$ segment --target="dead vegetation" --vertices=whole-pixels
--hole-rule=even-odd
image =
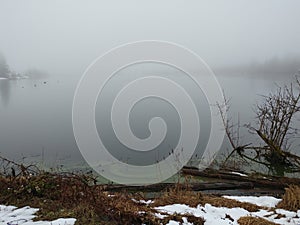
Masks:
[[[27,205],[41,209],[39,210],[37,220],[53,220],[62,217],[66,218],[70,217],[77,218],[77,224],[147,224],[151,225],[166,224],[169,220],[183,221],[183,217],[195,224],[204,224],[204,219],[193,215],[183,214],[167,215],[163,218],[159,218],[155,216],[156,211],[154,207],[172,204],[185,204],[194,207],[208,203],[215,206],[223,206],[231,208],[236,207],[242,207],[250,211],[256,211],[261,208],[249,203],[242,203],[237,201],[191,191],[186,184],[177,184],[165,191],[163,191],[159,197],[155,198],[151,204],[145,204],[139,201],[145,199],[142,193],[137,193],[131,194],[125,191],[121,192],[108,192],[105,185],[94,185],[95,179],[91,174],[54,173],[40,172],[34,176],[27,173],[14,176],[0,176],[0,204],[9,204],[21,207]]]
[[[156,225],[165,224],[172,220],[184,222],[184,218],[196,225],[203,225],[205,221],[203,218],[187,214],[176,214],[170,215],[160,212],[164,217],[159,219],[155,214],[159,212],[154,207],[175,204],[185,204],[191,207],[208,204],[218,207],[236,208],[237,207],[244,208],[250,212],[254,212],[265,208],[249,203],[245,203],[234,200],[198,192],[192,191],[188,183],[177,183],[163,191],[149,203],[145,204],[146,199],[143,193],[130,193],[125,189],[117,192],[107,191],[107,185],[97,185],[95,177],[90,173],[85,174],[41,171],[33,166],[25,166],[8,160],[2,157],[2,167],[7,171],[2,171],[0,175],[0,204],[9,205],[14,205],[20,207],[29,205],[40,209],[37,214],[37,220],[54,220],[61,217],[68,218],[72,217],[77,219],[76,224],[104,224],[113,225],[122,224],[126,225],[139,224]],[[288,187],[282,201],[278,205],[278,207],[295,211],[300,208],[299,200],[300,192],[299,186],[295,186]],[[258,218],[250,217],[244,217],[239,220],[239,224],[274,224]],[[230,214],[226,217],[230,219]]]
[[[269,221],[265,219],[256,217],[248,216],[244,216],[246,217],[241,217],[238,221],[239,224],[242,225],[279,225],[279,224],[272,222]]]
[[[162,219],[155,216],[156,211],[154,207],[175,204],[185,204],[194,207],[201,205],[210,204],[217,207],[221,206],[230,208],[241,207],[251,211],[258,211],[261,207],[248,203],[243,203],[233,200],[200,193],[189,190],[188,185],[175,184],[174,187],[162,192],[160,196],[152,200],[154,202],[148,205],[139,201],[145,199],[142,193],[131,194],[127,192],[107,192],[104,186],[98,185],[94,185],[93,177],[85,174],[75,174],[63,173],[59,174],[49,173],[43,173],[33,176],[1,177],[0,182],[0,204],[11,204],[21,207],[27,205],[34,207],[41,208],[36,219],[41,220],[53,220],[59,217],[72,217],[77,218],[77,224],[147,224],[151,225],[166,224],[169,220],[183,221],[183,217],[195,224],[204,224],[204,219],[193,215],[183,214],[166,215]]]
[[[184,216],[187,220],[196,224],[204,225],[204,219],[190,215],[167,215],[163,218],[159,218],[155,215],[156,211],[153,204],[149,205],[145,204],[139,201],[144,199],[143,195],[138,193],[132,194],[127,192],[113,193],[105,191],[105,186],[93,184],[93,179],[84,174],[69,174],[65,173],[61,174],[46,173],[42,173],[37,175],[25,177],[21,176],[13,178],[11,177],[1,177],[0,182],[0,204],[8,205],[14,205],[21,207],[28,205],[41,209],[37,214],[37,220],[53,220],[63,216],[65,218],[72,217],[77,219],[77,224],[109,224],[113,225],[118,224],[141,224],[156,225],[165,224],[171,220],[182,221]],[[198,194],[186,191],[185,195],[178,195],[178,203],[188,203],[189,193],[196,197]],[[157,198],[154,201],[162,205],[166,205],[176,201],[171,197],[171,201],[164,202],[164,199]],[[199,199],[194,199],[193,206],[199,205]],[[175,196],[176,191],[169,190],[173,195],[169,197]],[[164,196],[168,195],[166,191]],[[185,190],[181,190],[183,194]]]
[[[96,185],[96,178],[90,173],[85,174],[83,173],[79,174],[62,172],[49,172],[41,171],[33,166],[25,166],[1,157],[0,164],[2,169],[0,175],[0,204],[9,205],[13,205],[20,207],[29,205],[40,209],[37,214],[37,220],[54,220],[60,217],[67,218],[72,217],[77,219],[76,224],[104,224],[113,225],[122,224],[126,225],[139,224],[155,225],[166,224],[170,220],[175,219],[181,222],[183,217],[196,224],[204,224],[203,218],[195,217],[192,215],[167,215],[163,218],[159,218],[154,214],[158,212],[152,206],[139,202],[145,198],[142,193],[130,193],[125,190],[120,192],[108,192],[105,185]]]
[[[300,186],[292,185],[285,189],[285,193],[282,198],[282,201],[277,204],[277,207],[291,211],[296,211],[300,209]]]

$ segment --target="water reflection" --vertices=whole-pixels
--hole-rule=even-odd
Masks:
[[[0,82],[0,92],[1,100],[3,105],[6,106],[8,105],[11,93],[11,85],[10,80],[1,79]]]

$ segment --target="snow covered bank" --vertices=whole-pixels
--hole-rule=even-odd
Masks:
[[[37,221],[33,222],[32,220],[35,216],[34,214],[40,209],[32,208],[31,208],[27,206],[22,208],[18,208],[13,206],[8,206],[0,205],[0,225],[52,225],[74,225],[76,220],[76,219],[71,218],[65,219],[59,219],[52,221]]]
[[[237,207],[233,208],[221,207],[217,207],[210,204],[200,205],[195,207],[191,207],[185,204],[174,204],[162,206],[152,207],[151,206],[154,202],[150,200],[146,201],[139,201],[132,199],[135,202],[143,204],[152,209],[156,210],[154,215],[158,218],[164,218],[168,215],[173,215],[178,214],[183,215],[182,221],[167,220],[169,225],[194,225],[184,216],[188,215],[192,215],[196,217],[201,217],[205,219],[205,225],[239,225],[238,220],[242,217],[248,216],[260,218],[279,224],[286,225],[300,225],[300,209],[294,212],[281,209],[275,207],[281,199],[268,196],[254,197],[256,196],[224,196],[225,198],[232,199],[242,202],[246,202],[258,205],[258,206],[265,207],[254,212],[251,212],[243,208]],[[76,220],[72,218],[66,219],[61,218],[54,221],[38,221],[32,222],[38,209],[29,207],[18,208],[13,206],[6,206],[0,205],[0,225],[15,225],[19,224],[26,225],[74,225]]]
[[[205,219],[205,225],[238,225],[238,219],[244,216],[250,216],[262,218],[275,223],[285,225],[300,225],[300,208],[297,212],[293,212],[281,209],[271,209],[281,200],[276,198],[267,196],[258,197],[248,196],[224,196],[227,198],[234,199],[238,201],[251,203],[269,208],[270,209],[262,209],[256,212],[250,212],[245,209],[241,208],[236,208],[216,207],[206,203],[203,207],[199,205],[195,208],[182,204],[176,204],[157,207],[155,209],[161,213],[170,215],[175,214],[188,214],[193,215],[196,217],[201,217]],[[172,225],[177,225],[181,224],[186,225],[193,225],[187,221],[182,223],[175,221],[171,221],[167,224]],[[157,216],[163,216],[158,214]]]
[[[282,200],[277,198],[268,196],[258,196],[260,197],[252,196],[222,196],[225,198],[236,200],[240,202],[245,202],[254,204],[259,206],[270,207],[274,207]]]

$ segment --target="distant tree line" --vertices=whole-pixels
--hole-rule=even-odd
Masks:
[[[300,75],[300,56],[293,56],[295,57],[290,57],[282,58],[274,57],[270,59],[266,60],[262,62],[256,61],[250,62],[252,63],[237,65],[229,66],[222,68],[216,69],[221,73],[226,73],[236,75],[243,75],[245,74],[253,76],[270,75],[270,76],[281,75],[279,76],[286,75]]]
[[[48,77],[48,74],[46,72],[33,68],[27,70],[23,73],[22,74],[14,71],[9,67],[3,54],[0,53],[0,78],[6,78],[17,79],[24,78],[41,79],[47,77]]]

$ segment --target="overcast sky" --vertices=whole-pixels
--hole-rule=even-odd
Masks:
[[[282,57],[293,55],[300,55],[300,1],[296,0],[238,0],[209,1],[191,0],[187,1],[167,0],[162,1],[154,0],[149,1],[137,0],[116,1],[84,0],[79,1],[71,0],[28,0],[24,1],[6,0],[0,0],[0,50],[5,56],[11,67],[19,72],[32,67],[45,70],[50,73],[65,74],[69,76],[79,76],[91,62],[98,56],[118,45],[138,40],[151,39],[170,41],[186,46],[200,55],[212,67],[216,66],[267,60],[275,56]]]

